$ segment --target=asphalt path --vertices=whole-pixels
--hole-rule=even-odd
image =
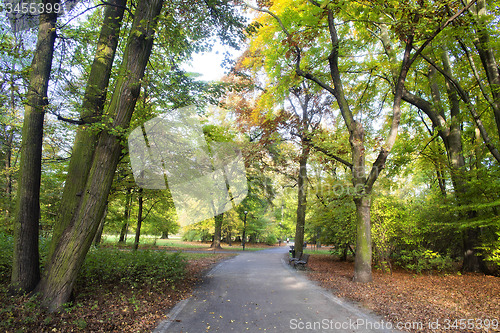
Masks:
[[[168,314],[168,319],[164,321],[155,329],[154,333],[172,333],[235,332],[391,332],[391,324],[352,303],[340,299],[307,279],[304,273],[291,268],[286,261],[287,246],[255,252],[246,252],[218,264],[206,276],[203,283],[195,291],[191,297],[178,303]]]

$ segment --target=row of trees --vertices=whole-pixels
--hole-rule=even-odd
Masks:
[[[92,2],[84,4],[94,11],[88,18],[75,23],[70,17],[66,22],[54,12],[40,13],[36,45],[31,49],[33,60],[29,67],[11,68],[11,75],[19,75],[19,81],[26,82],[25,92],[23,86],[13,87],[11,91],[23,94],[24,116],[16,187],[17,205],[15,212],[7,211],[14,223],[15,246],[11,284],[12,290],[26,292],[36,291],[40,296],[43,305],[54,311],[69,300],[76,277],[105,213],[109,193],[112,188],[119,162],[127,158],[125,139],[131,121],[143,122],[166,106],[176,107],[211,98],[218,91],[217,87],[191,83],[192,79],[179,69],[179,65],[193,53],[210,47],[210,40],[217,36],[226,43],[234,46],[241,34],[242,22],[229,2],[215,0],[201,3],[193,10],[192,5],[182,2],[112,0],[108,2]],[[76,134],[64,180],[60,203],[55,210],[51,244],[43,275],[40,274],[38,248],[43,145],[44,118],[49,112],[71,125]],[[21,47],[16,35],[5,32],[2,40],[6,48],[2,50],[15,59],[20,56]],[[11,146],[5,149],[12,154],[17,129],[10,123],[4,123],[7,139],[12,134]],[[23,114],[19,110],[21,103],[10,104],[12,116]],[[56,5],[59,1],[44,1],[45,8]],[[11,177],[13,170],[6,164],[6,173]],[[52,64],[56,58],[61,64],[59,69]],[[12,160],[12,156],[5,156],[6,163]],[[135,109],[140,110],[138,117],[134,117]],[[198,91],[207,98],[195,96]],[[51,78],[59,79],[51,86]],[[54,155],[59,156],[64,152],[58,151]],[[13,86],[18,82],[9,79]],[[163,59],[171,59],[167,64]]]
[[[478,250],[498,233],[497,197],[495,191],[482,182],[494,179],[498,165],[498,116],[496,111],[499,70],[496,61],[495,37],[498,32],[496,15],[497,4],[484,1],[356,1],[259,1],[257,5],[246,5],[259,14],[252,24],[256,31],[249,35],[250,46],[240,61],[233,79],[254,91],[251,95],[239,94],[239,100],[233,106],[247,127],[280,134],[279,140],[295,140],[299,169],[295,177],[298,193],[296,236],[297,252],[301,252],[307,203],[307,189],[317,187],[331,189],[325,193],[316,191],[314,200],[336,216],[348,203],[338,199],[331,180],[351,181],[350,189],[342,189],[354,200],[356,221],[356,250],[355,280],[361,282],[371,281],[372,247],[372,202],[378,192],[385,191],[394,194],[395,184],[375,186],[383,170],[389,165],[392,177],[404,181],[420,173],[417,169],[412,176],[408,170],[414,157],[434,165],[435,179],[450,215],[458,222],[446,229],[460,232],[463,266],[464,271],[488,271],[484,261],[485,253]],[[307,175],[307,163],[311,150],[322,154],[337,165],[327,167],[325,176]],[[410,142],[395,143],[402,124],[402,137]],[[396,147],[395,162],[388,162],[389,153]],[[325,116],[332,117],[328,125],[324,120]],[[343,237],[346,245],[351,237]],[[317,225],[330,224],[320,220]]]
[[[256,18],[247,26],[235,5],[223,0],[207,0],[194,7],[184,1],[106,1],[85,2],[89,15],[76,21],[47,13],[41,15],[36,42],[30,32],[2,34],[2,99],[2,182],[7,194],[1,203],[2,227],[16,235],[11,289],[39,293],[43,304],[54,311],[69,300],[74,281],[96,234],[101,233],[106,219],[109,230],[120,231],[122,241],[134,210],[137,246],[143,220],[148,219],[147,227],[158,225],[162,233],[175,232],[176,218],[170,196],[165,191],[138,189],[133,182],[126,143],[129,131],[171,108],[221,102],[228,111],[203,127],[207,141],[236,141],[243,151],[249,189],[247,198],[232,211],[190,227],[190,233],[213,231],[215,247],[223,233],[228,240],[238,236],[247,211],[251,236],[266,241],[290,235],[292,223],[298,255],[305,240],[333,244],[345,254],[355,253],[355,281],[370,282],[373,254],[382,265],[401,258],[404,253],[440,253],[463,261],[464,271],[487,271],[498,258],[498,168],[500,73],[497,64],[498,2],[445,0],[355,1],[276,0],[242,4]],[[199,82],[180,68],[193,52],[208,50],[214,37],[236,48],[246,33],[248,47],[221,83]],[[40,228],[52,237],[48,257],[41,275],[38,245]],[[32,55],[31,65],[22,59]],[[17,208],[11,204],[15,193]]]

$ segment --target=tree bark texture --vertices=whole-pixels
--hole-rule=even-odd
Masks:
[[[95,235],[93,242],[96,247],[100,245],[104,228],[104,224],[106,219],[106,216],[108,211],[108,207],[107,206],[99,224],[99,226]]]
[[[222,213],[214,217],[215,226],[214,231],[214,238],[210,248],[213,248],[220,249],[221,247],[222,226],[224,214]]]
[[[96,51],[84,95],[80,117],[85,122],[94,123],[100,121],[106,98],[108,86],[119,38],[121,24],[123,19],[126,0],[112,0],[104,9],[104,18]],[[64,189],[54,227],[52,239],[49,250],[49,257],[53,252],[63,231],[67,226],[80,202],[85,184],[91,167],[97,141],[100,134],[94,129],[90,128],[89,124],[83,124],[78,127],[68,168]]]
[[[11,290],[30,292],[35,288],[40,279],[38,239],[39,231],[41,169],[43,134],[43,128],[45,108],[48,103],[47,92],[51,70],[56,32],[57,13],[42,13],[40,17],[37,45],[31,65],[29,83],[26,100],[23,126],[16,213],[14,224],[14,247],[13,264],[11,280]],[[43,1],[43,4],[56,4],[60,1]]]
[[[362,196],[362,197],[355,199],[356,209],[357,228],[356,241],[355,268],[354,277],[354,281],[364,283],[372,281],[372,274],[371,265],[372,261],[371,222],[371,200],[369,196]]]
[[[52,311],[59,309],[64,303],[68,301],[77,275],[82,265],[103,214],[121,152],[120,138],[107,131],[103,131],[100,136],[94,156],[92,165],[81,199],[80,203],[63,233],[47,265],[47,271],[39,286],[42,304]],[[116,129],[128,127],[138,98],[140,93],[141,81],[151,53],[157,20],[163,4],[163,0],[145,0],[138,3],[118,77],[109,107],[109,112],[114,118],[112,126]]]
[[[295,242],[294,247],[295,253],[295,257],[299,257],[303,251],[304,237],[306,215],[307,205],[307,163],[309,155],[309,149],[308,145],[304,142],[302,142],[302,151],[299,162],[298,185],[298,192],[297,215],[295,237]]]
[[[500,71],[495,56],[495,51],[492,47],[488,30],[487,32],[486,19],[487,15],[486,10],[486,0],[478,0],[476,5],[477,33],[477,38],[475,42],[475,46],[478,52],[490,86],[493,99],[492,107],[496,123],[499,136],[500,136]]]

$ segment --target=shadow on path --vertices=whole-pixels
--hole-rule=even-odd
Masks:
[[[289,251],[287,246],[255,252],[244,253],[220,263],[207,274],[202,285],[196,290],[191,298],[181,301],[170,312],[167,318],[153,332],[184,333],[219,332],[312,332],[392,332],[386,329],[390,324],[360,308],[335,297],[328,291],[307,280],[303,274],[292,269],[285,262],[285,254]]]

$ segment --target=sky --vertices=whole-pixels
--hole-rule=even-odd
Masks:
[[[228,70],[221,67],[224,56],[224,51],[223,47],[219,45],[212,52],[208,52],[201,54],[194,54],[192,62],[184,66],[184,69],[191,72],[195,72],[201,74],[200,80],[209,81],[220,80]]]
[[[244,49],[237,50],[221,44],[217,41],[211,52],[198,53],[193,55],[193,60],[189,63],[186,64],[182,67],[187,71],[201,74],[200,80],[209,81],[219,80],[230,70],[222,67],[225,52],[231,54],[231,59],[235,60],[243,53]]]

